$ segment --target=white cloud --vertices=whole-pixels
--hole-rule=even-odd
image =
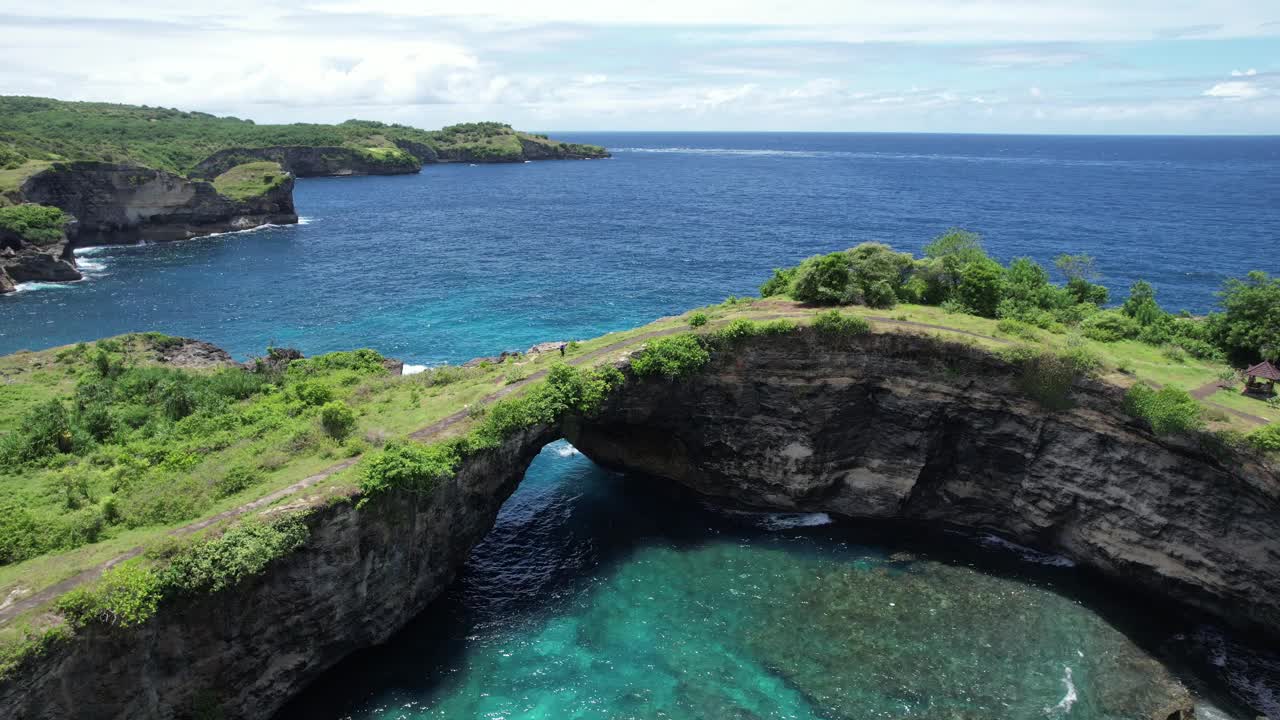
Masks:
[[[1232,70],[1230,74],[1233,77],[1251,77],[1257,75],[1257,71],[1255,68],[1251,68],[1243,71],[1239,70]]]
[[[1215,84],[1203,93],[1205,96],[1229,99],[1252,99],[1260,96],[1264,93],[1258,86],[1253,83],[1242,81],[1228,81]]]

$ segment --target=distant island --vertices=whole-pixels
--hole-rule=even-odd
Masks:
[[[0,293],[12,291],[19,282],[79,280],[70,246],[77,244],[111,244],[174,240],[265,225],[297,223],[292,194],[294,177],[411,174],[426,165],[444,163],[512,163],[536,160],[607,158],[610,154],[600,146],[561,142],[495,122],[457,124],[435,131],[359,119],[335,124],[258,125],[251,120],[164,108],[103,103],[71,102],[35,97],[0,96]]]

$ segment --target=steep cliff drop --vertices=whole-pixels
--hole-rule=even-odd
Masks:
[[[77,269],[69,238],[75,235],[77,224],[74,219],[65,218],[58,229],[48,238],[33,238],[0,226],[0,294],[14,292],[20,282],[62,282],[80,280],[83,276]]]
[[[293,177],[289,174],[260,195],[238,199],[220,194],[211,183],[187,179],[167,172],[135,166],[86,161],[56,164],[31,176],[22,185],[21,192],[26,201],[60,208],[79,221],[76,245],[135,243],[139,241],[171,241],[219,232],[248,229],[266,224],[289,224],[298,222],[292,197]]]

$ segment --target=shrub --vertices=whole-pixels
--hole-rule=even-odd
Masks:
[[[1239,362],[1254,362],[1263,358],[1274,360],[1280,359],[1280,276],[1273,277],[1264,272],[1256,271],[1249,273],[1245,279],[1229,279],[1218,296],[1224,312],[1211,318],[1211,330],[1217,344]]]
[[[57,600],[57,608],[72,626],[78,628],[93,623],[124,627],[133,627],[144,622],[155,614],[162,595],[160,579],[150,570],[141,566],[138,561],[130,561],[106,570],[98,583],[73,590]]]
[[[1160,307],[1155,299],[1155,289],[1148,282],[1139,280],[1131,285],[1129,297],[1122,306],[1122,313],[1134,319],[1140,326],[1147,326],[1160,321],[1167,314]]]
[[[689,319],[689,324],[691,328],[698,328],[704,326],[708,323],[708,316],[702,312],[696,312],[691,315]]]
[[[791,296],[801,302],[816,304],[838,304],[844,301],[850,280],[850,270],[848,258],[845,253],[836,252],[825,255],[811,257],[802,262],[796,270],[791,289]]]
[[[1272,423],[1256,429],[1249,433],[1246,437],[1246,442],[1251,446],[1259,450],[1266,452],[1271,452],[1280,451],[1280,423]]]
[[[333,400],[333,390],[326,385],[317,381],[301,381],[290,386],[289,391],[292,396],[304,405],[309,406],[321,406]]]
[[[1069,343],[1068,348],[1061,352],[1046,350],[1034,345],[1022,344],[998,350],[998,355],[1020,369],[1016,384],[1028,396],[1050,409],[1062,409],[1070,406],[1070,393],[1073,386],[1079,379],[1093,375],[1101,367],[1101,361],[1079,342]]]
[[[219,591],[237,584],[244,578],[259,574],[271,561],[300,547],[309,536],[309,530],[302,518],[296,514],[264,520],[250,519],[235,525],[219,536],[191,544],[168,557],[168,562],[155,572],[159,588],[166,594],[193,594]]]
[[[1186,362],[1187,358],[1187,354],[1179,345],[1164,345],[1161,349],[1161,354],[1166,358],[1172,362],[1181,364]]]
[[[402,440],[388,442],[383,449],[367,457],[363,464],[360,476],[360,488],[364,497],[361,501],[388,491],[397,490],[423,494],[430,493],[439,483],[452,477],[457,466],[461,459],[454,444],[441,444],[428,446]]]
[[[1025,340],[1034,341],[1038,340],[1040,335],[1036,329],[1025,323],[1011,318],[1006,318],[1001,320],[997,324],[997,331]]]
[[[817,315],[813,320],[812,328],[821,335],[829,337],[852,337],[865,334],[871,331],[870,324],[863,318],[857,316],[843,315],[834,309]]]
[[[242,491],[262,481],[262,476],[256,469],[240,466],[229,469],[215,484],[215,491],[219,497],[226,497]]]
[[[672,380],[687,377],[700,370],[710,359],[710,354],[695,335],[681,334],[654,340],[632,358],[631,367],[637,376],[644,377],[658,375]]]
[[[843,302],[860,302],[874,308],[891,308],[897,303],[897,289],[903,285],[913,266],[911,254],[895,252],[889,246],[879,243],[863,243],[845,252],[849,269],[849,285],[844,294]]]
[[[781,269],[775,268],[770,279],[763,284],[760,289],[760,294],[762,298],[789,294],[796,274],[797,268],[789,268]]]
[[[1126,392],[1124,403],[1125,411],[1132,416],[1145,420],[1156,434],[1162,435],[1187,432],[1202,428],[1201,407],[1186,391],[1172,386],[1166,386],[1158,390],[1142,384],[1136,384]]]
[[[975,314],[985,317],[994,317],[1004,293],[1004,270],[997,262],[988,258],[964,265],[960,271],[960,282],[955,291],[958,300]]]
[[[1136,338],[1142,328],[1137,322],[1123,312],[1115,310],[1103,310],[1084,319],[1080,327],[1082,333],[1086,337],[1101,342],[1116,342],[1121,340]]]
[[[321,426],[330,437],[341,443],[349,436],[356,426],[356,417],[354,411],[342,401],[331,401],[322,406],[320,412]]]

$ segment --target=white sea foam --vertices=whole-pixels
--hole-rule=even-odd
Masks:
[[[16,284],[15,288],[15,292],[22,292],[40,290],[65,289],[69,289],[78,283],[83,282],[83,279],[78,281],[58,282],[29,282]]]
[[[296,224],[301,225],[306,225],[314,223],[314,218],[303,216],[299,216],[298,220]]]
[[[1064,556],[1038,551],[1034,549],[1014,543],[994,535],[984,534],[977,538],[978,542],[984,546],[999,548],[1017,553],[1023,560],[1039,564],[1060,567],[1075,567],[1075,562]]]
[[[403,367],[402,371],[402,375],[412,375],[419,374],[427,370],[429,366],[410,364],[406,363]]]
[[[97,255],[110,250],[113,249],[113,246],[87,246],[85,247],[79,247],[74,249],[74,255],[78,258]]]
[[[203,236],[208,238],[251,233],[268,229],[279,228],[284,226],[270,223],[244,229],[213,233]]]
[[[105,274],[107,263],[101,260],[91,260],[78,257],[76,264],[78,269],[86,276],[99,276]]]
[[[1064,666],[1064,671],[1063,681],[1066,691],[1064,696],[1053,708],[1045,708],[1046,714],[1055,715],[1059,714],[1064,715],[1069,714],[1072,708],[1078,699],[1078,695],[1076,687],[1073,682],[1072,671],[1069,666]]]
[[[556,448],[556,452],[560,457],[565,458],[582,454],[577,448],[566,442],[563,445]]]
[[[708,505],[710,509],[723,515],[740,520],[760,528],[768,530],[783,530],[800,528],[824,526],[833,523],[833,519],[826,513],[774,513],[734,510]]]

